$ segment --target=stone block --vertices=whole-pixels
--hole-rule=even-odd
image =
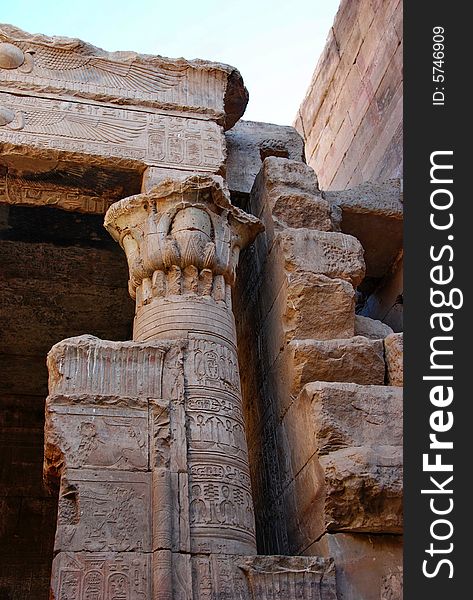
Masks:
[[[385,366],[382,340],[370,340],[361,336],[357,336],[349,339],[320,340],[308,339],[302,340],[298,339],[291,341],[289,345],[292,361],[293,380],[293,392],[298,393],[306,383],[317,381],[345,382],[366,385],[383,385],[385,377]]]
[[[384,339],[384,344],[387,368],[388,384],[394,386],[403,386],[403,333],[392,333]]]
[[[64,340],[55,345],[48,354],[49,384],[50,394],[65,395],[88,394],[91,399],[95,396],[114,396],[119,404],[122,397],[136,399],[134,404],[145,403],[147,398],[160,398],[164,387],[161,374],[165,355],[172,344],[164,342],[113,342],[101,340],[93,336],[85,335]]]
[[[286,271],[291,272],[304,271],[310,273],[321,274],[333,278],[343,279],[349,282],[355,287],[361,282],[365,274],[365,265],[363,257],[363,249],[359,241],[352,236],[334,232],[327,232],[304,229],[292,229],[288,228],[278,234],[276,241],[282,254]]]
[[[45,434],[46,441],[45,458],[47,464],[57,451],[67,455],[67,466],[74,469],[85,468],[107,468],[116,470],[141,471],[148,469],[148,415],[147,410],[126,407],[126,399],[122,399],[121,406],[111,405],[105,401],[100,407],[95,400],[88,405],[88,396],[82,395],[73,399],[62,396],[49,396],[47,400]]]
[[[401,533],[403,528],[402,507],[403,490],[402,471],[402,446],[383,446],[379,448],[347,448],[338,450],[320,458],[320,465],[324,472],[325,494],[325,521],[328,531],[361,531],[373,533]]]
[[[8,108],[10,121],[0,128],[0,140],[2,148],[1,164],[25,171],[34,160],[49,163],[52,170],[56,161],[72,164],[86,164],[111,170],[127,169],[133,171],[142,171],[144,166],[157,166],[188,171],[200,171],[216,173],[223,169],[225,160],[225,141],[222,127],[212,121],[191,119],[186,116],[178,116],[137,111],[126,108],[112,108],[95,104],[85,105],[75,101],[61,102],[48,98],[17,96],[12,93],[0,92],[0,104]],[[175,129],[181,130],[180,137],[176,137]]]
[[[2,61],[10,59],[9,67],[0,72],[0,83],[5,87],[30,91],[37,95],[52,93],[59,99],[69,101],[74,97],[105,102],[109,104],[147,107],[149,113],[157,109],[185,112],[193,111],[208,116],[230,129],[242,115],[248,101],[248,94],[238,70],[228,65],[201,60],[170,59],[159,56],[142,55],[132,52],[108,52],[77,39],[30,34],[10,25],[2,24],[0,31],[2,42],[1,55]],[[179,149],[179,144],[175,142],[175,149]]]
[[[146,473],[105,471],[96,469],[92,470],[82,469],[78,470],[68,469],[62,479],[59,497],[58,516],[55,545],[55,551],[92,552],[149,552],[151,548],[151,523],[150,474]]]
[[[300,228],[314,229],[324,231],[332,231],[332,225],[330,217],[331,212],[328,203],[321,197],[308,194],[304,192],[293,191],[275,193],[271,199],[272,209],[271,211],[273,220],[281,227]]]
[[[331,232],[330,206],[323,198],[318,188],[317,179],[312,169],[302,162],[274,157],[266,158],[253,186],[250,197],[250,206],[252,213],[261,218],[265,224],[267,245],[271,246],[276,231],[287,228],[308,228]]]
[[[388,325],[379,320],[373,319],[359,315],[355,315],[355,335],[362,336],[372,339],[384,339],[394,331]]]
[[[249,194],[258,173],[266,157],[274,156],[281,157],[296,161],[303,161],[304,153],[304,141],[294,128],[265,123],[242,120],[225,133],[227,149],[226,178],[230,191],[240,193]]]
[[[402,443],[402,390],[396,387],[372,385],[359,385],[350,383],[312,382],[305,386],[284,416],[283,425],[293,446],[293,470],[296,474],[316,452],[320,457],[342,449],[385,446],[400,447]],[[305,435],[297,434],[304,431]]]
[[[384,182],[376,183],[368,182],[347,190],[324,192],[324,196],[332,206],[337,206],[341,209],[342,217],[340,226],[342,232],[352,235],[359,239],[365,251],[365,258],[367,275],[373,277],[382,277],[392,265],[402,247],[403,235],[403,207],[402,180],[394,179]]]
[[[326,531],[335,532],[344,531],[378,533],[400,533],[402,529],[402,394],[400,388],[381,386],[363,386],[352,384],[317,382],[307,385],[287,410],[282,421],[285,436],[292,451],[290,458],[293,478],[284,495],[289,524],[289,537],[293,552],[300,553]]]
[[[141,598],[152,598],[150,568],[151,554],[144,552],[60,552],[54,558],[52,568],[52,597],[57,598],[101,597],[108,598],[127,598],[134,600]]]
[[[305,550],[305,554],[317,556],[332,557],[335,561],[337,573],[337,590],[338,598],[349,600],[403,600],[403,541],[400,535],[379,535],[339,533],[335,534],[326,533],[322,538]]]
[[[253,197],[257,190],[263,187],[270,193],[278,189],[285,188],[297,190],[310,194],[318,195],[319,191],[319,187],[316,174],[313,169],[302,161],[294,160],[289,160],[286,158],[270,156],[264,160],[262,167],[254,186]],[[257,204],[254,208],[258,208]]]
[[[311,273],[302,272],[289,274],[278,295],[273,301],[260,326],[263,349],[261,357],[265,366],[270,367],[280,352],[290,340],[346,338],[353,336],[354,326],[354,289],[348,282]]]
[[[349,338],[354,334],[355,302],[355,292],[353,286],[343,279],[333,278],[320,274],[304,272],[290,273],[288,278],[286,308],[284,324],[285,324],[286,335],[292,339],[316,339],[320,340],[344,338]]]

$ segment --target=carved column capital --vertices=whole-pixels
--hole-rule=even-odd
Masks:
[[[146,193],[126,198],[112,205],[105,216],[105,227],[126,252],[130,273],[129,288],[131,296],[137,299],[138,306],[150,302],[152,298],[189,293],[204,296],[212,296],[216,300],[223,300],[234,282],[240,249],[252,242],[256,235],[263,230],[263,224],[255,217],[245,213],[231,204],[228,190],[221,177],[210,175],[194,175],[182,180],[166,179]]]

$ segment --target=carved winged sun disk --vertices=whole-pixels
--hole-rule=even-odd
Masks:
[[[85,83],[98,84],[110,87],[123,87],[150,93],[165,91],[177,85],[182,77],[186,74],[188,66],[184,65],[164,66],[154,67],[142,64],[134,59],[121,62],[103,57],[91,56],[72,49],[50,47],[45,44],[23,42],[18,44],[26,54],[31,57],[34,64],[34,75],[73,81],[81,80]]]
[[[25,129],[34,133],[47,133],[67,137],[85,139],[94,141],[118,143],[129,141],[139,136],[145,128],[145,122],[120,122],[102,117],[96,117],[85,115],[78,115],[63,113],[52,113],[41,110],[25,113]]]

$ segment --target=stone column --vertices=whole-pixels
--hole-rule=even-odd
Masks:
[[[186,338],[184,403],[180,426],[185,427],[187,451],[179,468],[188,472],[189,499],[190,548],[192,553],[233,554],[255,554],[256,550],[253,507],[250,484],[247,446],[243,416],[236,345],[235,323],[231,307],[231,295],[240,249],[253,240],[262,227],[260,221],[231,205],[223,180],[217,176],[194,175],[183,180],[165,179],[149,192],[121,200],[110,207],[105,218],[105,226],[125,251],[130,269],[129,290],[136,303],[133,339],[138,342]]]
[[[130,292],[137,302],[133,342],[107,342],[87,335],[57,343],[48,354],[49,382],[45,437],[45,478],[59,488],[59,508],[51,586],[52,596],[58,600],[232,600],[336,600],[333,560],[314,557],[257,556],[253,507],[236,348],[235,323],[231,308],[231,292],[240,249],[252,241],[262,228],[260,221],[232,206],[221,177],[196,175],[180,180],[165,179],[148,192],[122,200],[110,207],[105,220],[106,228],[125,250],[130,269]]]

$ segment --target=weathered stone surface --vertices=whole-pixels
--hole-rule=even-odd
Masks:
[[[55,552],[67,551],[110,552],[149,552],[151,548],[150,473],[115,472],[98,469],[91,470],[85,469],[78,470],[68,469],[61,482],[58,510],[58,524],[56,533]]]
[[[68,211],[103,214],[112,203],[126,195],[130,195],[139,191],[141,177],[140,173],[127,170],[120,172],[108,172],[104,170],[99,172],[91,166],[86,164],[81,166],[77,165],[71,166],[65,163],[48,164],[44,166],[40,175],[28,171],[28,167],[33,168],[33,165],[26,165],[24,157],[20,162],[20,170],[4,167],[0,169],[0,203],[11,205],[30,206],[54,206]]]
[[[296,595],[304,599],[325,600],[336,600],[337,596],[335,586],[335,570],[334,565],[330,559],[302,557],[270,556],[243,557],[237,561],[237,565],[245,574],[250,590],[252,598],[266,600],[272,599],[281,600]]]
[[[320,456],[348,448],[393,446],[397,447],[402,445],[402,390],[396,387],[365,385],[359,385],[351,383],[314,382],[306,385],[301,392],[285,418],[285,422],[292,433],[289,437],[295,441],[294,456],[294,471],[298,472],[315,452]],[[307,437],[295,435],[299,429],[308,431]],[[300,449],[304,456],[298,458]]]
[[[232,66],[200,60],[170,59],[159,56],[140,55],[133,52],[107,52],[77,39],[32,35],[10,25],[0,24],[0,62],[9,65],[2,68],[0,74],[0,84],[35,95],[48,93],[60,98],[69,99],[76,97],[123,105],[124,104],[205,114],[230,129],[242,115],[248,101],[248,94],[238,71]]]
[[[192,556],[194,598],[201,600],[208,597],[223,598],[238,598],[242,600],[286,600],[297,597],[306,600],[337,600],[334,563],[330,558],[274,556],[248,556],[230,557],[225,555],[210,557],[203,555]]]
[[[79,102],[63,101],[0,92],[0,105],[7,107],[13,119],[0,127],[0,142],[2,146],[2,165],[20,169],[25,168],[25,161],[31,165],[36,161],[48,161],[54,169],[54,161],[93,165],[97,167],[141,171],[146,165],[159,165],[163,167],[212,172],[218,172],[222,169],[225,158],[225,144],[222,127],[211,121],[192,119],[185,116],[178,116],[139,111],[128,108],[110,108],[95,104],[85,105]]]
[[[311,555],[329,557],[333,557],[336,565],[337,575],[337,597],[346,600],[402,600],[403,550],[402,537],[393,535],[346,534],[342,533],[331,534],[326,533],[321,539],[310,546],[304,553]]]
[[[393,179],[382,182],[366,182],[352,188],[337,190],[328,190],[323,193],[326,200],[331,204],[337,205],[341,207],[343,212],[368,215],[375,214],[400,220],[403,218],[403,187],[401,179]]]
[[[317,177],[313,169],[305,163],[298,160],[288,160],[288,158],[274,157],[270,156],[264,160],[258,179],[255,185],[255,189],[264,186],[270,192],[283,188],[289,188],[310,194],[318,195],[320,192]]]
[[[232,192],[249,194],[252,186],[265,158],[271,156],[278,156],[302,162],[304,154],[304,145],[301,137],[294,128],[264,123],[242,120],[224,134],[227,145],[227,152],[226,175],[229,188]]]
[[[359,315],[355,315],[355,335],[362,336],[372,339],[384,339],[394,331],[389,326],[381,321]]]
[[[268,244],[271,244],[276,230],[291,228],[300,228],[304,227],[324,231],[332,231],[332,224],[330,216],[330,207],[319,191],[316,176],[312,169],[300,161],[290,160],[284,158],[268,157],[264,161],[261,169],[254,183],[250,197],[250,203],[251,211],[262,219],[265,225]]]
[[[343,0],[327,38],[326,46],[316,67],[308,90],[297,114],[294,125],[305,139],[307,160],[317,173],[322,190],[346,189],[367,181],[381,181],[402,175],[402,7],[398,2],[382,4],[364,0]]]
[[[51,586],[53,597],[58,598],[68,597],[73,599],[80,598],[82,594],[91,596],[101,594],[107,599],[118,598],[125,593],[132,600],[138,600],[138,598],[152,598],[150,570],[151,553],[142,552],[61,552],[53,559]]]
[[[403,213],[402,180],[395,179],[384,182],[378,183],[368,182],[346,190],[324,192],[324,198],[341,213],[341,220],[340,227],[342,232],[352,235],[360,241],[365,251],[365,258],[367,275],[371,277],[381,277],[387,273],[402,248],[403,234]]]
[[[362,280],[365,274],[365,266],[363,258],[363,250],[359,242],[351,236],[344,234],[303,229],[291,229],[287,228],[278,234],[277,242],[280,246],[285,262],[286,271],[304,271],[347,280],[356,287]]]
[[[166,351],[171,344],[156,342],[141,344],[133,342],[111,342],[100,340],[92,336],[82,336],[64,340],[53,347],[48,355],[49,383],[50,394],[61,394],[65,395],[84,394],[91,396],[111,396],[119,406],[121,398],[135,398],[138,404],[145,402],[147,398],[160,398],[162,390],[162,368]]]
[[[149,452],[148,441],[148,414],[144,407],[126,406],[113,406],[113,400],[103,398],[102,407],[97,401],[85,395],[49,396],[47,400],[46,413],[45,435],[51,445],[53,439],[55,444],[67,457],[67,466],[72,469],[93,468],[109,468],[113,470],[148,471],[148,456]],[[111,352],[107,358],[112,357]],[[125,398],[122,404],[126,404]]]
[[[349,339],[341,339],[320,341],[311,339],[291,341],[289,345],[292,360],[293,390],[299,391],[307,383],[314,381],[348,382],[366,385],[383,385],[385,377],[385,366],[382,340],[368,340],[360,335]]]
[[[394,386],[403,386],[403,333],[393,333],[386,337],[384,341],[387,368],[388,384]]]
[[[303,340],[308,339],[324,340],[328,339],[349,338],[354,334],[354,312],[355,294],[352,285],[342,279],[332,278],[317,274],[304,272],[304,273],[291,273],[288,278],[284,325],[287,338]]]
[[[272,214],[273,218],[277,224],[283,227],[316,229],[323,231],[331,231],[332,225],[327,204],[322,198],[313,196],[302,192],[292,191],[282,192],[274,196],[272,205]]]
[[[285,491],[286,509],[291,516],[288,522],[288,534],[292,552],[303,552],[326,531],[335,532],[342,531],[380,533],[400,533],[402,529],[402,396],[400,388],[380,386],[363,386],[352,384],[317,382],[306,385],[296,400],[287,410],[282,422],[286,437],[292,450],[290,460],[294,480]]]
[[[269,306],[268,312],[257,326],[261,333],[265,350],[262,357],[265,366],[269,367],[290,340],[345,338],[353,336],[354,326],[354,289],[348,282],[310,273],[289,274],[278,295]],[[263,297],[261,304],[265,304]]]

